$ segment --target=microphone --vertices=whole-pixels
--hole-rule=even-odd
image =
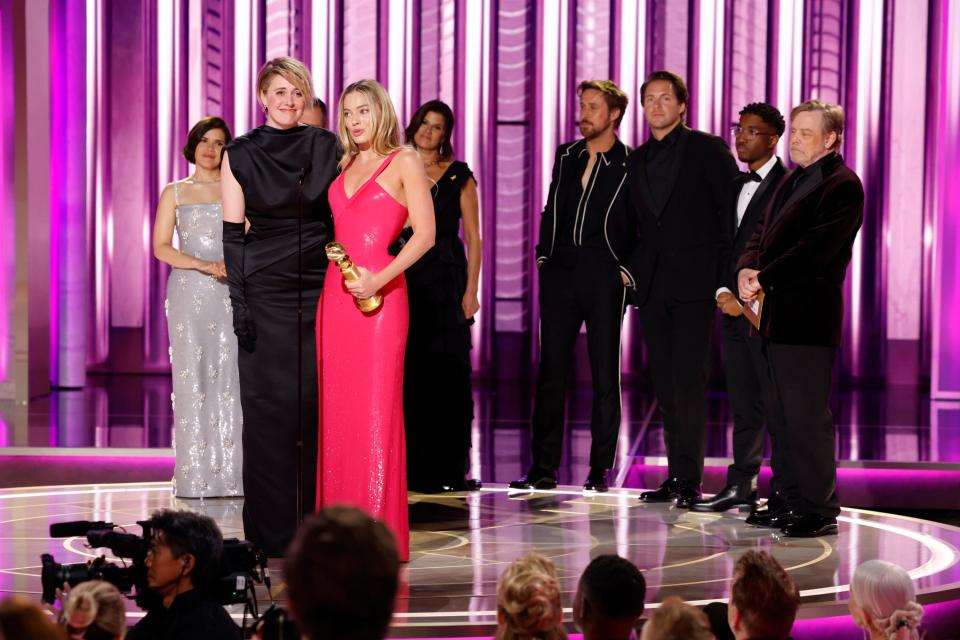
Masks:
[[[115,526],[113,523],[101,521],[69,521],[71,522],[55,523],[50,525],[49,530],[50,536],[54,538],[62,538],[78,536],[86,536],[90,531],[99,530],[112,530]]]
[[[312,168],[312,164],[302,167],[298,171],[298,183],[302,186],[306,175],[310,172]]]

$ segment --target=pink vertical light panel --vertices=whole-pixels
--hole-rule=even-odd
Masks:
[[[14,243],[15,229],[13,158],[13,81],[13,54],[11,0],[1,0],[0,5],[0,90],[0,228],[5,230],[0,236],[0,398],[12,397],[11,358],[13,347],[12,322],[13,305],[15,253]],[[0,437],[4,437],[6,429],[0,427]]]
[[[109,103],[107,96],[109,81],[106,62],[105,21],[104,0],[94,0],[87,4],[86,23],[86,83],[86,127],[86,162],[87,246],[89,282],[88,309],[87,366],[104,362],[109,356],[110,300],[110,206],[111,202],[109,150],[110,130],[108,125]]]
[[[150,70],[146,56],[148,49],[141,29],[132,29],[128,26],[148,24],[147,7],[136,3],[109,3],[110,36],[106,61],[111,89],[108,93],[109,110],[109,157],[112,179],[110,185],[112,199],[107,230],[111,265],[109,275],[113,294],[110,298],[111,327],[143,329],[148,265],[144,235],[148,219],[146,211],[150,205],[146,154],[147,110]]]
[[[932,351],[931,396],[937,399],[960,399],[960,281],[960,6],[948,0],[939,0],[932,4],[935,28],[932,61],[937,66],[933,94],[936,117],[933,135],[929,138],[936,147],[935,161],[930,168],[930,184],[934,192],[931,202],[935,212],[937,230],[934,243],[934,276],[931,306],[932,321]]]
[[[923,305],[924,245],[924,216],[917,213],[924,211],[924,182],[917,177],[923,175],[925,157],[915,148],[916,115],[927,112],[926,77],[916,70],[927,66],[927,51],[915,45],[928,40],[929,17],[926,4],[895,3],[893,7],[890,65],[887,70],[890,80],[890,90],[886,92],[888,126],[888,152],[884,178],[885,226],[882,231],[882,249],[886,259],[885,269],[887,364],[888,379],[899,384],[912,383],[916,378],[920,364],[919,351]]]
[[[733,136],[725,127],[738,120],[739,111],[748,104],[755,102],[767,102],[767,76],[768,4],[760,0],[741,0],[732,3],[726,19],[727,29],[728,55],[724,57],[727,65],[724,81],[725,86],[723,114],[720,124],[723,130],[716,132],[732,143]],[[774,105],[783,112],[788,109],[787,105]]]
[[[366,78],[378,78],[378,47],[384,44],[385,34],[379,30],[379,4],[377,0],[352,0],[343,4],[343,49],[342,54],[343,66],[342,70],[343,88],[353,82]]]
[[[50,200],[51,222],[50,236],[51,298],[51,383],[56,387],[78,388],[84,386],[86,378],[87,298],[89,283],[87,266],[85,185],[86,181],[86,66],[85,62],[86,10],[85,4],[56,0],[50,6],[51,64],[51,148],[55,150],[50,157]]]

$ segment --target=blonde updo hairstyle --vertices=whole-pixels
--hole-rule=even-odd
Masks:
[[[399,122],[391,98],[383,86],[375,80],[365,79],[349,84],[341,94],[338,106],[338,134],[345,152],[340,161],[340,167],[344,168],[359,152],[359,147],[348,130],[344,112],[344,99],[352,93],[359,93],[366,97],[370,110],[371,134],[371,149],[382,157],[388,155],[401,147]]]
[[[313,104],[314,92],[311,73],[301,61],[291,57],[279,57],[267,61],[259,71],[256,82],[258,103],[260,102],[261,110],[265,108],[263,100],[273,78],[279,75],[296,87],[303,94],[305,108]]]
[[[124,637],[126,630],[126,617],[123,596],[113,584],[98,579],[77,584],[70,592],[64,611],[64,616],[68,624],[75,629],[85,629],[84,638]]]
[[[881,637],[891,640],[916,640],[920,637],[918,628],[923,616],[923,609],[915,600],[915,589],[909,574],[901,567],[885,560],[870,560],[857,567],[850,585],[850,597],[867,617],[855,616],[857,624],[868,631],[881,633]]]
[[[498,623],[495,640],[562,640],[567,638],[563,625],[563,614],[559,587],[553,562],[541,555],[532,553],[513,562],[503,573],[497,586],[497,601]]]

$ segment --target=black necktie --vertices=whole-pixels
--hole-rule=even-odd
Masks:
[[[745,175],[745,182],[762,182],[763,179],[756,171],[752,171]]]

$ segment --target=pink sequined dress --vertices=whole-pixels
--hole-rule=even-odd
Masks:
[[[399,555],[403,561],[409,560],[409,541],[403,401],[404,352],[408,325],[407,290],[402,274],[382,289],[383,303],[377,311],[367,314],[360,311],[347,291],[340,271],[332,263],[328,270],[318,308],[317,335],[318,368],[320,373],[320,418],[317,507],[346,503],[359,507],[388,526],[396,537]],[[371,271],[380,271],[393,260],[386,249],[400,233],[409,212],[381,187],[376,180],[396,155],[395,151],[350,198],[345,192],[343,171],[328,191],[336,240],[343,244],[352,262]]]

